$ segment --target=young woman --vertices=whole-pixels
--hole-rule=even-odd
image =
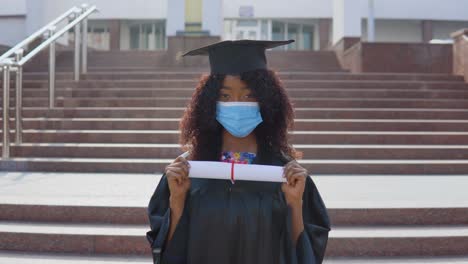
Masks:
[[[184,114],[180,124],[181,133],[180,142],[189,155],[186,159],[180,155],[166,169],[148,205],[148,211],[151,228],[146,235],[153,251],[154,263],[229,264],[291,264],[322,263],[327,245],[330,224],[326,207],[308,171],[295,160],[296,152],[288,142],[288,128],[293,128],[294,112],[285,90],[275,72],[266,67],[265,49],[287,44],[293,41],[263,41],[242,40],[220,42],[189,52],[184,55],[209,55],[211,73],[201,79]],[[285,183],[249,181],[236,181],[234,185],[228,180],[189,178],[190,165],[187,160],[215,161],[284,166]]]

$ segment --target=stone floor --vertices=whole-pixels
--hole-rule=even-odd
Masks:
[[[5,264],[65,264],[99,264],[122,263],[144,263],[148,264],[153,263],[151,259],[144,257],[125,257],[105,256],[93,257],[89,256],[63,255],[53,254],[55,255],[40,254],[0,252],[0,263]],[[468,257],[443,257],[421,258],[396,258],[369,258],[341,259],[337,258],[333,259],[325,259],[323,263],[326,264],[359,264],[363,263],[368,264],[402,264],[406,263],[417,264],[468,264]]]
[[[0,172],[0,204],[30,204],[65,205],[120,206],[145,207],[158,183],[161,174],[126,174],[104,173],[53,173],[31,172]],[[451,207],[468,207],[468,175],[433,175],[427,176],[372,175],[360,176],[352,175],[327,176],[315,175],[312,177],[325,203],[328,208],[400,208]]]

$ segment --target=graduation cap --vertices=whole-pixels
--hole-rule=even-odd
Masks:
[[[265,50],[294,42],[295,40],[274,41],[260,40],[228,40],[219,42],[199,48],[189,51],[181,56],[188,56],[207,55],[209,58],[211,73],[234,74],[238,74],[242,72],[258,69],[266,69],[267,65],[265,53]]]

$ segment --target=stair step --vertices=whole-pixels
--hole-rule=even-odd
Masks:
[[[88,223],[84,224],[61,223],[16,222],[4,221],[0,221],[0,233],[17,233],[40,234],[75,235],[110,236],[141,236],[145,234],[149,227],[148,225],[128,225],[106,224],[92,224]],[[454,237],[464,237],[468,238],[468,226],[440,225],[432,226],[362,226],[342,227],[332,226],[332,230],[329,237],[342,239],[349,238],[415,238]]]
[[[459,76],[440,74],[373,74],[371,73],[355,74],[340,72],[335,73],[305,72],[294,71],[296,72],[279,71],[277,72],[281,79],[294,79],[317,80],[409,80],[413,81],[417,80],[452,81],[463,81],[463,77]],[[139,72],[138,73],[122,72],[105,73],[91,72],[83,77],[88,80],[105,79],[113,79],[117,78],[126,79],[159,79],[163,78],[174,79],[184,79],[182,78],[190,79],[199,78],[201,72],[152,72]]]
[[[363,109],[355,108],[334,108],[330,107],[324,108],[316,108],[308,107],[300,108],[296,107],[295,112],[296,118],[335,118],[344,119],[348,118],[361,119],[437,119],[468,119],[468,109],[433,109],[421,108],[417,109],[401,108],[367,108]],[[80,118],[176,118],[181,118],[185,107],[89,107],[84,107],[68,108],[58,107],[51,109],[44,107],[23,107],[23,117],[57,117]],[[15,117],[15,110],[12,106],[10,109],[10,117]]]
[[[57,252],[95,254],[114,254],[149,255],[149,246],[144,233],[150,229],[148,225],[136,226],[76,224],[37,223],[0,222],[0,250],[10,250],[44,252]],[[468,250],[465,246],[468,241],[468,226],[445,226],[403,227],[391,226],[379,227],[375,226],[369,227],[333,227],[329,234],[326,256],[373,256],[377,254],[399,256],[410,256],[431,254],[436,256],[453,255],[468,255]],[[119,242],[119,247],[109,246]]]
[[[416,145],[453,145],[457,144],[468,145],[468,132],[443,132],[421,131],[293,131],[289,133],[292,144],[406,144],[410,143]],[[23,134],[24,142],[32,142],[91,143],[154,143],[177,144],[179,139],[179,130],[73,130],[24,129]],[[11,128],[10,133],[10,138],[13,143],[14,135],[15,131]]]
[[[0,204],[0,208],[2,212],[0,216],[0,221],[13,222],[55,223],[80,224],[88,223],[95,224],[140,225],[149,225],[147,211],[141,204],[140,207],[119,206],[119,203],[112,206],[85,206],[81,205],[77,206],[72,205],[22,204]],[[440,215],[447,213],[445,208],[440,210],[436,209],[432,213]],[[466,210],[463,209],[459,212],[449,211],[454,216],[463,215]],[[457,223],[457,220],[452,218],[448,221],[451,223]],[[64,199],[68,201],[69,197],[75,195],[70,195]],[[137,180],[142,178],[135,175]],[[445,223],[443,219],[438,223]],[[76,195],[78,199],[80,195]]]
[[[356,80],[283,80],[283,86],[289,88],[340,88],[344,89],[349,88],[369,89],[382,88],[393,89],[391,88],[402,89],[463,89],[467,89],[468,85],[460,81],[398,81]],[[197,80],[177,79],[133,80],[84,80],[77,82],[69,80],[56,80],[56,87],[89,88],[118,88],[129,87],[136,88],[153,87],[168,88],[172,87],[179,88],[195,88],[197,84]],[[48,82],[40,80],[26,80],[22,83],[24,88],[44,88],[48,87]],[[14,82],[12,82],[10,87],[14,87]]]
[[[363,80],[367,79],[386,80],[441,80],[464,81],[463,76],[438,73],[359,73],[337,72],[328,72],[326,73],[310,71],[295,71],[281,70],[276,72],[282,78],[291,78],[320,79],[324,78],[333,80],[342,78],[347,80],[352,79]],[[120,76],[128,76],[138,79],[142,76],[154,76],[154,79],[159,79],[166,76],[168,77],[183,76],[186,78],[197,78],[206,72],[195,69],[180,69],[176,70],[138,67],[133,68],[105,67],[107,68],[97,67],[89,67],[89,72],[82,77],[102,77],[110,76],[106,79],[113,79]],[[37,71],[35,72],[25,72],[23,75],[24,78],[48,78],[48,71]],[[73,72],[71,71],[67,72],[59,71],[55,76],[73,77]]]
[[[464,90],[458,89],[420,89],[416,90],[398,89],[351,89],[329,88],[325,89],[319,88],[290,88],[286,90],[290,97],[335,98],[351,98],[355,97],[366,98],[404,98],[409,99],[414,98],[425,99],[468,99],[468,89]],[[109,88],[105,89],[87,88],[56,88],[56,96],[69,98],[104,97],[122,97],[126,98],[141,97],[183,97],[190,98],[195,90],[191,88]],[[23,90],[23,99],[36,98],[48,98],[49,93],[48,89],[40,88],[27,88]],[[15,89],[11,89],[10,93],[10,97],[15,99]]]
[[[140,256],[104,255],[94,255],[72,254],[66,254],[60,253],[54,254],[27,252],[0,251],[0,262],[3,264],[74,264],[99,264],[122,263],[151,263],[152,261],[150,256],[144,257]]]
[[[369,237],[378,238],[400,238],[404,237],[409,238],[434,237],[468,237],[468,226],[451,226],[453,225],[445,226],[437,225],[435,226],[363,226],[341,227],[335,227],[332,237],[343,238],[371,238]],[[2,227],[0,224],[0,230]]]
[[[11,252],[4,252],[0,251],[0,262],[4,264],[81,264],[85,263],[90,264],[128,263],[152,263],[151,257],[134,256],[102,255],[94,255],[90,256],[73,254],[53,254],[26,252],[25,253]],[[325,257],[323,263],[326,264],[358,264],[362,263],[377,264],[404,264],[408,263],[415,264],[424,264],[428,263],[433,264],[468,264],[468,256],[444,256],[442,257],[432,256],[430,257],[369,257],[365,258],[361,257],[344,257],[340,258],[336,257]]]
[[[389,174],[399,173],[408,175],[421,174],[431,175],[444,173],[455,175],[465,174],[468,170],[468,160],[458,160],[454,159],[446,160],[433,159],[421,160],[374,160],[338,159],[334,160],[330,159],[302,159],[298,162],[308,170],[318,174],[357,174],[366,175],[378,173]],[[0,171],[37,171],[60,172],[103,172],[126,173],[158,173],[163,172],[165,168],[173,159],[134,159],[126,158],[122,159],[114,158],[71,158],[61,157],[57,158],[51,157],[14,157],[7,159],[0,160]]]
[[[128,225],[106,224],[92,224],[88,223],[84,224],[68,223],[49,223],[27,222],[20,222],[0,221],[0,233],[19,233],[42,234],[51,234],[84,235],[96,235],[119,236],[140,236],[146,232],[149,227],[145,225]]]
[[[0,232],[0,249],[6,251],[44,252],[51,253],[97,254],[109,254],[150,256],[150,249],[148,241],[144,235],[137,236],[123,235],[80,234],[26,233],[16,233],[8,231],[4,232]],[[77,232],[84,232],[84,230],[77,230]]]
[[[342,131],[361,131],[366,128],[369,131],[464,131],[468,131],[468,120],[448,120],[426,119],[424,120],[414,119],[314,119],[295,119],[295,130],[299,130],[331,131],[329,130]],[[27,117],[23,119],[23,129],[80,129],[109,130],[113,129],[122,130],[175,130],[179,129],[180,118],[51,118],[43,117],[31,118]],[[15,120],[11,117],[10,122],[10,128],[15,128]]]
[[[0,221],[18,222],[57,223],[78,223],[136,225],[149,225],[147,212],[145,207],[131,207],[119,206],[115,204],[112,206],[88,206],[33,204],[0,204],[0,208],[2,212],[0,216]],[[447,207],[419,208],[333,208],[327,203],[327,210],[334,226],[350,227],[351,226],[412,226],[457,225],[468,225],[468,207],[451,208]],[[364,204],[359,204],[355,202],[356,206],[367,206]],[[314,176],[314,180],[322,176]],[[64,201],[68,201],[68,196]]]
[[[368,258],[360,257],[343,257],[339,258],[335,257],[324,258],[323,264],[368,264],[405,264],[409,263],[414,264],[428,264],[426,263],[435,264],[449,264],[453,263],[462,264],[468,264],[468,256],[445,256],[441,257],[433,256],[425,256],[421,257],[366,257]]]
[[[76,158],[157,158],[168,159],[173,158],[181,154],[181,147],[177,144],[143,144],[121,143],[25,143],[17,144],[12,142],[10,152],[12,157],[53,157]],[[381,145],[359,144],[354,145],[348,144],[337,145],[329,144],[295,144],[294,147],[301,152],[303,158],[319,157],[324,160],[331,159],[366,159],[370,160],[375,159],[438,159],[442,160],[461,159],[468,159],[468,145]]]
[[[459,76],[444,74],[396,74],[374,73],[369,73],[353,74],[342,72],[331,72],[326,74],[318,72],[304,72],[294,71],[296,72],[279,71],[278,73],[281,79],[302,79],[325,80],[407,80],[411,81],[422,80],[431,81],[429,80],[440,81],[463,81],[463,77]],[[85,80],[116,79],[198,79],[203,72],[199,71],[194,72],[176,71],[140,71],[136,72],[128,71],[116,71],[112,72],[98,71],[91,70],[86,75],[81,76]],[[26,72],[23,77],[25,80],[48,80],[48,72]],[[57,80],[65,80],[73,78],[73,72],[59,72],[55,75]]]
[[[419,99],[415,98],[411,99],[391,98],[290,98],[294,107],[335,107],[370,108],[385,108],[389,107],[400,108],[433,108],[464,109],[468,108],[468,100],[464,99]],[[60,107],[186,107],[190,100],[188,97],[160,97],[148,98],[144,97],[122,98],[117,97],[81,98],[56,97],[56,105]],[[44,107],[48,106],[48,98],[23,98],[23,106],[28,107]],[[10,98],[10,105],[12,107],[16,105],[14,98]]]
[[[468,109],[468,100],[460,99],[411,99],[359,98],[290,98],[294,107],[343,107],[366,108],[385,108],[389,107],[400,108],[441,108],[464,109]],[[191,98],[179,97],[138,98],[128,98],[102,97],[100,98],[64,98],[57,101],[57,106],[70,107],[185,107],[189,102]],[[29,104],[26,100],[25,106],[38,106],[48,102],[45,101],[41,104],[31,101]]]

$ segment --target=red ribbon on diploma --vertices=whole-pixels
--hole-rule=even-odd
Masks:
[[[234,163],[236,162],[232,161],[231,166],[231,183],[234,184],[235,183],[234,180]]]

